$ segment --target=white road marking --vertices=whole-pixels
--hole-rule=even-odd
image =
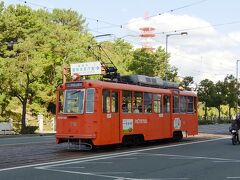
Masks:
[[[145,178],[143,179],[134,179],[137,180],[187,180],[190,178]],[[117,180],[124,180],[122,179],[114,179]]]
[[[115,155],[110,155],[112,156],[106,155],[103,157],[92,158],[88,158],[81,160],[81,159],[76,161],[72,161],[64,163],[53,164],[51,165],[43,166],[40,168],[46,168],[58,166],[62,166],[70,164],[86,163],[87,162],[95,161],[105,159],[103,160],[107,159],[116,158],[125,156],[134,155],[138,153],[134,153],[118,154],[118,153]]]
[[[89,173],[98,174],[130,174],[134,172],[111,172],[107,171],[105,172],[91,172]]]
[[[40,169],[49,171],[60,172],[64,173],[77,174],[91,176],[99,177],[110,178],[115,179],[130,180],[137,180],[139,179],[133,178],[128,178],[116,176],[105,175],[99,174],[90,173],[88,172],[89,173],[82,172],[68,171],[64,170],[52,169],[42,168],[40,167],[35,169]]]
[[[162,154],[146,153],[139,153],[137,154],[152,156],[168,157],[180,158],[185,159],[185,158],[187,159],[191,158],[192,159],[200,159],[209,160],[224,161],[237,161],[233,159],[229,159],[221,158],[213,157],[197,156],[188,156],[182,155],[166,154]]]
[[[131,178],[115,176],[105,175],[108,174],[130,174],[133,172],[86,172],[88,173],[84,172],[69,171],[56,169],[51,169],[39,167],[40,168],[36,168],[38,169],[50,171],[66,173],[75,174],[90,176],[100,177],[116,179],[117,180],[155,180],[151,178],[146,178],[142,179],[138,178]],[[155,179],[158,180],[187,180],[190,178],[157,178],[159,179]]]
[[[4,171],[8,171],[18,169],[34,167],[41,166],[50,165],[54,164],[65,163],[77,161],[88,160],[100,158],[100,159],[104,159],[104,157],[110,157],[116,155],[129,155],[137,153],[135,152],[140,152],[153,150],[160,149],[168,148],[182,146],[190,145],[194,144],[198,144],[208,142],[216,141],[225,139],[229,139],[229,137],[227,137],[215,139],[199,141],[194,142],[190,142],[179,144],[169,145],[158,147],[146,148],[138,150],[132,150],[127,152],[115,153],[105,155],[89,156],[91,157],[81,158],[73,159],[58,161],[51,162],[47,163],[43,163],[27,165],[19,166],[8,168],[0,169],[0,172]]]
[[[122,158],[117,157],[112,159],[123,160],[134,160],[139,158],[130,158],[132,157],[126,158],[124,158],[120,157]]]
[[[114,162],[83,162],[83,164],[112,164]]]
[[[61,168],[68,169],[84,169],[86,167],[57,167],[61,169]]]
[[[240,160],[227,160],[223,161],[214,161],[212,162],[219,163],[240,163]]]
[[[181,180],[190,179],[188,178],[149,178],[145,179],[145,178],[141,180]]]
[[[173,157],[168,159],[177,160],[188,160],[189,159],[190,160],[195,159],[197,158],[189,157]]]
[[[228,179],[240,179],[240,177],[225,177]]]

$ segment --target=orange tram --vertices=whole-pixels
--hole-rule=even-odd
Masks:
[[[198,132],[197,96],[194,92],[181,90],[175,87],[171,87],[171,85],[159,86],[149,83],[144,84],[143,81],[135,83],[125,80],[121,82],[94,80],[78,80],[64,83],[57,88],[56,119],[56,142],[58,143],[69,142],[67,143],[86,146],[90,149],[94,146],[98,146],[116,144],[137,144],[145,141],[172,138],[175,140],[181,140],[184,135],[196,135]],[[149,81],[150,77],[138,75],[134,75],[134,79],[141,79],[145,78]],[[157,80],[153,78],[152,82]]]

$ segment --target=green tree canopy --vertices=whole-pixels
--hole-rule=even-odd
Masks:
[[[189,90],[190,90],[190,87],[188,87],[194,83],[193,78],[192,76],[186,76],[186,78],[185,76],[181,82],[180,83],[180,87],[181,85],[184,89]]]
[[[46,107],[55,102],[55,89],[58,84],[61,83],[62,72],[61,68],[64,60],[68,63],[79,61],[84,61],[89,56],[86,52],[87,42],[92,37],[85,32],[84,20],[77,13],[70,10],[55,10],[51,13],[43,10],[33,10],[28,7],[19,5],[14,6],[12,5],[1,11],[0,22],[0,54],[1,58],[0,67],[8,67],[2,69],[1,74],[3,75],[1,78],[2,85],[7,85],[6,89],[1,93],[6,95],[0,97],[1,104],[7,103],[6,98],[8,94],[13,97],[17,97],[22,105],[22,130],[24,130],[27,107],[27,103],[39,103]]]
[[[203,79],[205,80],[202,80],[198,86],[198,90],[197,88],[198,93],[198,97],[199,101],[204,103],[205,105],[205,120],[207,116],[207,108],[211,107],[212,105],[212,98],[214,94],[214,85],[213,81],[212,81],[208,79]]]

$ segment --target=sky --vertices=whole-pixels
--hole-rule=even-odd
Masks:
[[[187,35],[168,35],[168,43],[167,47],[168,51],[171,55],[169,59],[170,64],[178,68],[179,76],[181,77],[190,76],[194,77],[195,84],[206,78],[216,82],[220,80],[222,81],[227,74],[232,74],[236,77],[236,72],[238,68],[237,62],[240,58],[240,13],[239,9],[240,5],[240,0],[120,0],[116,1],[104,0],[42,0],[4,0],[5,5],[14,4],[24,4],[34,8],[45,8],[50,11],[55,8],[73,9],[83,15],[86,19],[89,31],[94,35],[109,34],[113,35],[97,40],[113,40],[117,38],[122,38],[130,43],[136,48],[145,45],[149,45],[155,47],[161,47],[166,48],[166,40],[167,34],[179,34],[182,32],[187,32]],[[154,28],[155,38],[140,38],[140,27],[150,27]]]

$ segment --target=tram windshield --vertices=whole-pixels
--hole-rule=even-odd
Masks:
[[[79,90],[67,90],[65,91],[64,102],[64,113],[69,113],[82,114],[84,110],[84,96],[85,90],[83,89]]]

